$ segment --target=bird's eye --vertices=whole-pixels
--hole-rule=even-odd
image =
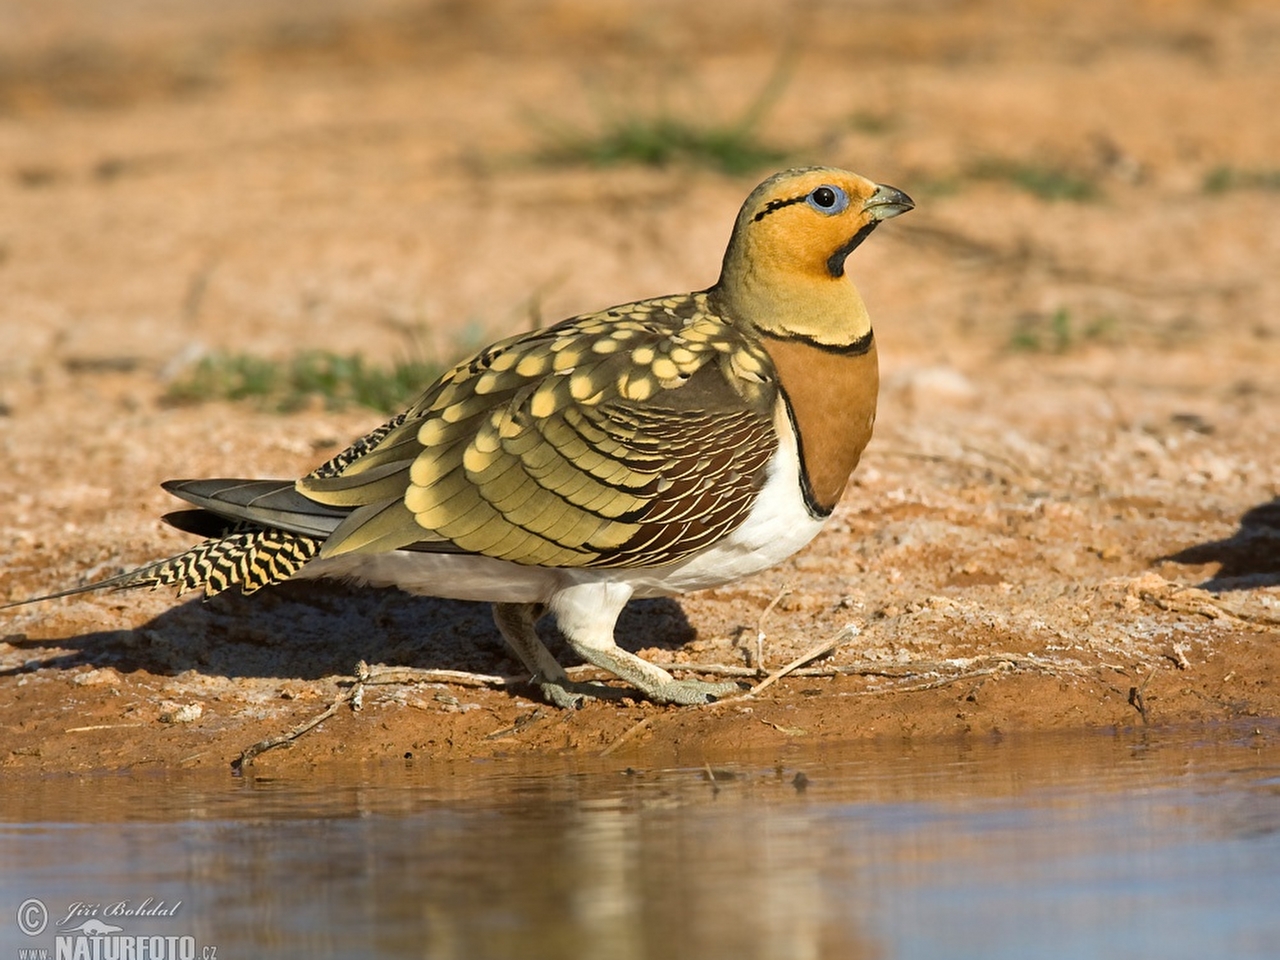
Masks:
[[[807,196],[807,201],[811,207],[826,215],[833,215],[843,211],[849,206],[849,198],[847,194],[841,187],[827,184],[817,187]]]

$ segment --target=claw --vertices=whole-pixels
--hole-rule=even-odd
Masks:
[[[551,704],[562,709],[580,709],[585,701],[586,695],[579,693],[572,693],[563,685],[552,682],[542,682],[537,684],[544,699]]]

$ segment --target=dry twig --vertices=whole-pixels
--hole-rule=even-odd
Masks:
[[[494,675],[443,669],[426,669],[410,667],[376,667],[369,675],[364,682],[368,685],[412,684],[417,683],[441,683],[473,687],[504,687],[516,685],[527,680],[527,676],[514,676]]]
[[[517,733],[529,726],[544,718],[548,714],[541,708],[537,708],[530,713],[519,718],[509,727],[487,734],[483,739],[488,740],[495,740],[504,739]]]
[[[852,625],[847,625],[833,636],[813,647],[786,665],[771,673],[748,691],[748,696],[757,694],[782,678],[798,669],[811,661],[830,654],[844,641],[856,637],[861,630]]]
[[[631,739],[649,725],[652,718],[646,717],[636,723],[617,738],[604,749],[598,756],[603,757],[610,755],[624,743]]]
[[[737,703],[749,699],[786,676],[796,672],[806,664],[813,660],[831,653],[845,640],[857,636],[860,631],[855,625],[847,625],[831,637],[823,641],[782,667],[772,672],[748,691],[742,694],[717,700],[708,706],[718,706]],[[701,670],[701,666],[685,664],[682,669]]]
[[[363,695],[363,687],[370,674],[369,667],[363,660],[357,664],[355,679],[347,689],[340,692],[334,700],[324,711],[287,732],[258,742],[244,749],[232,764],[233,771],[240,772],[258,756],[267,751],[294,741],[320,724],[335,715],[344,703],[358,703]]]
[[[858,691],[856,695],[865,696],[871,696],[925,691],[942,687],[968,680],[988,677],[1007,669],[1012,669],[1014,665],[1010,662],[1004,661],[990,667],[935,679],[916,684],[900,686],[894,686],[870,690]]]
[[[1146,688],[1154,676],[1157,668],[1153,667],[1151,671],[1141,685],[1129,687],[1128,703],[1133,706],[1139,712],[1144,726],[1149,724],[1149,709],[1146,703],[1144,695]]]
[[[756,669],[758,675],[763,675],[765,671],[763,649],[766,634],[764,626],[766,620],[782,600],[790,594],[791,588],[790,583],[785,583],[777,594],[769,603],[763,611],[757,621],[754,662],[749,665]]]

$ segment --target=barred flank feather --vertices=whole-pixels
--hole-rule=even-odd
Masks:
[[[319,552],[322,540],[275,529],[256,528],[232,532],[223,537],[206,540],[180,555],[147,565],[110,583],[114,588],[177,586],[179,596],[191,590],[202,588],[207,598],[238,585],[244,594],[250,594],[265,586],[287,580]]]

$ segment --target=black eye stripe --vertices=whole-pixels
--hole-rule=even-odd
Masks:
[[[758,222],[771,213],[790,205],[806,202],[808,198],[808,194],[802,195],[785,199],[780,199],[769,201],[765,208],[754,215],[753,222]]]

